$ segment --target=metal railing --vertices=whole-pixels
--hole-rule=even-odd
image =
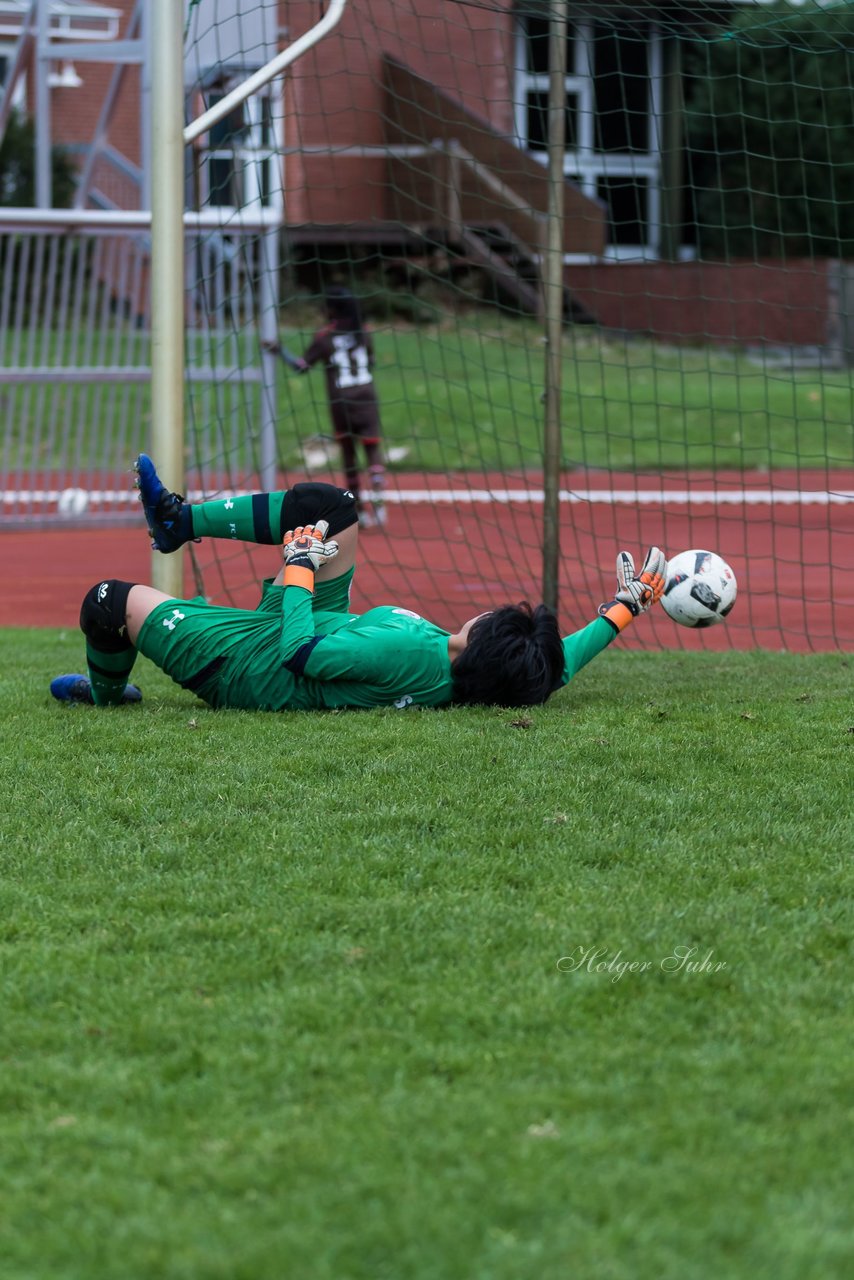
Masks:
[[[152,447],[151,399],[150,216],[144,213],[9,209],[0,211],[0,520],[3,528],[125,523],[138,519],[129,468],[136,453]],[[274,252],[278,218],[264,213],[223,218],[214,211],[184,217],[185,407],[194,437],[193,453],[214,463],[225,447],[246,476],[260,476],[276,459],[276,359],[261,352],[259,336],[276,332],[276,269],[258,269],[262,256]]]

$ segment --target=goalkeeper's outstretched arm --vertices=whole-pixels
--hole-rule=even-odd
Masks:
[[[667,560],[663,552],[658,547],[651,547],[640,572],[636,573],[632,556],[627,551],[620,552],[617,558],[618,591],[613,599],[600,605],[597,618],[585,627],[563,639],[565,665],[562,683],[566,683],[583,667],[605,648],[640,614],[648,611],[660,598],[664,590]]]

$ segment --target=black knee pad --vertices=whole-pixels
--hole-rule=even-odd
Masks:
[[[330,535],[334,535],[357,523],[358,515],[354,496],[349,490],[321,482],[301,482],[289,489],[283,502],[281,515],[282,525],[280,537],[289,530],[305,524],[315,524],[322,519],[328,522]]]
[[[80,627],[85,636],[104,652],[119,652],[132,646],[127,637],[126,626],[126,614],[127,602],[130,591],[135,584],[113,579],[103,581],[93,586],[83,599],[80,616]]]

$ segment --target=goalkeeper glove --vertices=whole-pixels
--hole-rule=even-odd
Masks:
[[[598,612],[620,632],[634,618],[645,612],[660,599],[665,587],[667,561],[663,551],[653,546],[648,552],[640,573],[636,574],[633,558],[630,553],[623,551],[618,554],[616,565],[617,570],[618,590],[614,598],[600,606]]]
[[[340,547],[335,540],[325,541],[329,527],[328,522],[321,520],[315,525],[301,526],[284,534],[283,549],[285,568],[284,585],[299,585],[313,591],[315,572],[324,564],[336,556]]]

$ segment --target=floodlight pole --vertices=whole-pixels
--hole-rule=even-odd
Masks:
[[[151,104],[151,223],[152,227],[151,290],[151,433],[153,456],[167,488],[185,493],[184,472],[184,117],[183,6],[172,0],[151,0],[146,36],[152,55],[143,63],[151,75],[148,97]],[[152,584],[169,595],[183,596],[183,551],[168,555],[152,552]]]
[[[560,556],[559,535],[559,498],[561,458],[561,414],[563,302],[564,184],[567,34],[567,0],[552,5],[549,26],[548,207],[546,260],[544,264],[546,363],[545,378],[543,561],[542,600],[552,609],[557,610]]]

